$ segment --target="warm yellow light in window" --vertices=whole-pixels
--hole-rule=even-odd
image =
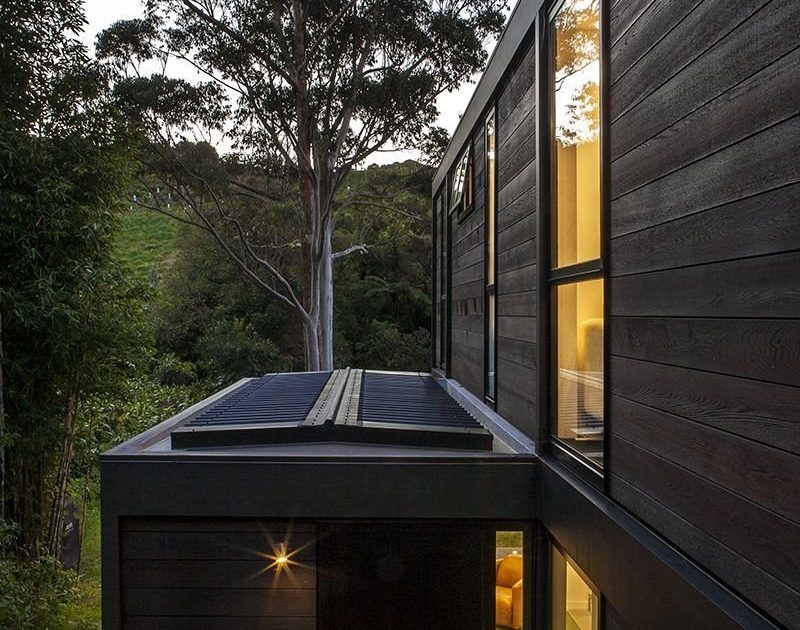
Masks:
[[[554,101],[553,115],[554,147],[552,166],[555,175],[554,186],[553,240],[554,258],[552,267],[564,267],[600,257],[600,70],[599,58],[600,38],[598,4],[590,0],[567,0],[551,24],[554,57],[551,77]]]

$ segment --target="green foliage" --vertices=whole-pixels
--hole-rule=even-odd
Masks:
[[[344,210],[335,237],[343,243],[361,240],[369,244],[368,254],[349,256],[338,263],[335,278],[335,300],[336,358],[339,365],[403,370],[426,371],[430,369],[430,209],[429,194],[432,170],[411,162],[353,172],[342,193],[342,204],[353,198],[358,201]]]
[[[153,372],[153,375],[157,383],[164,386],[181,385],[187,385],[197,381],[196,369],[192,363],[186,361],[182,361],[174,355],[167,353],[158,357],[156,366]]]
[[[156,341],[159,352],[173,355],[182,361],[193,362],[200,378],[220,384],[227,384],[246,376],[257,376],[267,372],[302,368],[302,343],[297,325],[288,310],[277,304],[246,279],[224,254],[208,244],[208,235],[187,229],[180,232],[173,264],[164,273],[160,299],[156,308]]]
[[[234,317],[214,320],[198,340],[196,347],[198,353],[204,362],[208,373],[213,374],[224,382],[230,382],[247,375],[256,376],[271,372],[290,371],[293,362],[292,358],[282,354],[275,342],[259,335],[254,324],[249,319]]]
[[[408,333],[401,332],[398,325],[392,322],[372,320],[364,338],[354,342],[354,350],[359,359],[357,365],[365,369],[380,369],[406,371],[428,371],[430,367],[431,352],[430,343],[430,333],[428,329],[420,328]]]
[[[56,560],[50,557],[19,556],[15,547],[19,534],[17,526],[0,519],[0,582],[3,586],[0,590],[0,627],[18,630],[87,630],[99,627],[79,618],[70,623],[65,618],[65,611],[75,594],[75,578],[73,573],[62,568]]]
[[[128,124],[118,117],[108,99],[104,77],[72,34],[84,23],[81,4],[75,1],[9,0],[2,4],[2,56],[4,105],[0,109],[0,206],[4,209],[0,230],[0,306],[2,310],[6,425],[11,441],[7,461],[7,513],[20,527],[21,541],[32,551],[40,550],[51,509],[47,498],[56,497],[51,505],[59,505],[69,458],[60,455],[70,440],[81,399],[94,391],[116,387],[136,365],[144,331],[137,325],[141,293],[110,260],[110,242],[117,225],[117,202],[127,180],[131,156]],[[58,513],[50,528],[49,546],[56,545]],[[6,72],[16,80],[5,81]]]

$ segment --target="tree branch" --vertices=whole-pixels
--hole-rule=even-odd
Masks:
[[[368,247],[364,244],[354,244],[344,250],[337,252],[335,252],[331,255],[333,260],[336,260],[340,258],[343,258],[355,252],[360,252],[364,254],[368,253]]]

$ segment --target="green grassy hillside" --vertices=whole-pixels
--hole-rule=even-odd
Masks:
[[[179,225],[176,221],[164,215],[145,210],[135,209],[122,216],[121,227],[115,243],[115,254],[135,278],[145,280],[151,278],[162,262],[173,254]]]

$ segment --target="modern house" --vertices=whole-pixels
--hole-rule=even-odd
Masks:
[[[102,456],[103,561],[103,626],[108,630],[312,630],[490,630],[497,627],[531,630],[800,628],[800,3],[795,0],[561,0],[520,0],[460,122],[433,182],[434,344],[431,375],[350,369],[245,379]]]

